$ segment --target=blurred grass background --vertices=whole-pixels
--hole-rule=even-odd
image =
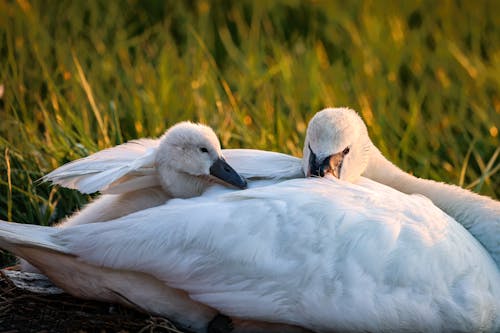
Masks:
[[[456,184],[495,198],[500,198],[500,146],[500,2],[496,1],[265,1],[147,1],[135,0],[113,1],[56,1],[0,0],[0,219],[48,225],[70,213],[90,199],[75,192],[35,182],[39,177],[64,163],[134,138],[159,136],[171,125],[182,120],[200,121],[213,126],[225,148],[245,147],[272,150],[300,156],[307,122],[317,110],[327,106],[348,106],[358,110],[367,123],[373,141],[387,157],[402,168],[418,176]]]

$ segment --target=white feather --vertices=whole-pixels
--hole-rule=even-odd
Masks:
[[[347,146],[351,150],[343,157],[342,172],[342,179],[351,180],[364,176],[408,194],[417,193],[428,197],[437,206],[465,227],[488,251],[500,269],[500,202],[477,194],[454,185],[446,184],[426,179],[418,178],[400,169],[385,158],[370,140],[366,126],[359,115],[353,110],[346,108],[327,108],[317,113],[309,123],[304,147],[305,174],[308,174],[308,166],[310,147],[322,158],[334,153],[342,152]]]
[[[356,185],[329,178],[286,180],[276,185],[220,194],[215,193],[187,200],[175,198],[164,205],[135,213],[109,223],[86,224],[57,230],[45,228],[51,242],[49,246],[38,240],[28,240],[30,234],[8,223],[0,223],[0,246],[19,254],[30,255],[16,252],[20,242],[40,243],[40,248],[61,248],[75,257],[73,265],[60,262],[49,268],[43,265],[51,260],[38,261],[39,267],[61,287],[89,297],[102,297],[102,293],[93,296],[94,289],[101,293],[101,284],[113,288],[145,309],[153,309],[160,314],[168,315],[169,307],[161,308],[165,292],[157,284],[184,290],[192,299],[233,317],[298,325],[320,332],[344,331],[397,332],[439,332],[448,331],[471,332],[498,332],[500,328],[500,273],[487,253],[467,231],[422,196],[406,195],[363,178]],[[62,274],[70,265],[72,272],[79,263],[100,277],[89,284],[73,274]],[[134,294],[130,278],[134,285],[161,292],[147,300]],[[55,254],[47,250],[43,255],[46,260]],[[103,271],[113,275],[113,283],[104,275]]]
[[[56,169],[43,177],[42,181],[49,181],[55,184],[74,189],[78,189],[81,193],[91,193],[99,191],[105,191],[109,188],[115,185],[119,185],[123,182],[122,178],[128,176],[125,180],[135,179],[145,177],[149,180],[151,175],[155,173],[155,158],[159,140],[147,139],[140,139],[131,141],[121,145],[100,151],[87,157],[66,164]],[[140,189],[136,185],[132,190]]]
[[[306,138],[303,161],[285,154],[246,149],[231,149],[223,150],[223,154],[231,165],[243,176],[250,179],[284,179],[299,178],[310,172],[308,168],[310,147],[314,147],[318,156],[322,158],[350,147],[350,153],[344,158],[342,178],[351,181],[362,175],[406,193],[417,193],[427,196],[436,205],[458,221],[482,243],[500,268],[500,202],[476,194],[453,185],[449,185],[415,177],[401,170],[386,159],[370,140],[365,124],[355,111],[347,108],[327,108],[317,113],[309,123]],[[86,193],[99,190],[105,193],[121,194],[161,185],[157,170],[154,166],[154,157],[159,140],[144,139],[103,151],[60,167],[43,178],[64,186],[78,189]],[[303,163],[304,171],[300,170]]]
[[[114,194],[125,193],[149,187],[160,186],[159,174],[154,164],[159,140],[141,139],[101,151],[87,157],[66,164],[54,170],[41,179],[69,188],[76,189],[83,193],[91,193],[99,191],[103,193]],[[230,165],[243,177],[251,179],[257,178],[284,179],[303,177],[301,160],[286,154],[250,149],[223,149],[223,154]]]
[[[20,224],[16,223],[2,222],[0,225],[0,231],[1,235],[0,246],[5,249],[13,251],[19,246],[41,248],[48,250],[66,253],[67,251],[64,246],[57,245],[51,238],[52,234],[57,233],[56,229],[44,227],[36,225]]]
[[[224,156],[230,165],[240,174],[244,177],[250,179],[282,179],[303,178],[304,174],[302,170],[301,159],[285,154],[274,152],[250,149],[223,149],[222,151]]]

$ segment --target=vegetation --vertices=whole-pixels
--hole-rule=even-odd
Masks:
[[[500,155],[499,139],[500,115],[500,3],[496,1],[317,1],[140,1],[58,1],[0,0],[0,219],[48,225],[73,211],[90,199],[75,192],[36,182],[42,175],[64,163],[134,138],[159,136],[171,125],[182,120],[205,122],[216,130],[224,147],[243,147],[273,150],[300,156],[307,122],[315,112],[326,106],[348,106],[358,110],[367,123],[372,139],[387,157],[401,167],[419,176],[456,184],[496,198],[500,197]]]

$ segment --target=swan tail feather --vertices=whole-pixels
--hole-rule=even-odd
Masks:
[[[27,247],[64,253],[69,252],[63,246],[56,244],[51,237],[59,230],[56,228],[46,227],[34,225],[21,224],[12,222],[0,221],[0,248],[10,251],[17,255],[22,256],[18,249]]]

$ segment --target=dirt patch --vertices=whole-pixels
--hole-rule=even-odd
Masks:
[[[0,332],[9,333],[41,332],[46,333],[73,332],[97,332],[101,333],[112,332],[153,332],[188,333],[178,329],[167,319],[153,316],[119,305],[94,301],[81,300],[64,293],[56,295],[42,295],[18,288],[0,271]]]

